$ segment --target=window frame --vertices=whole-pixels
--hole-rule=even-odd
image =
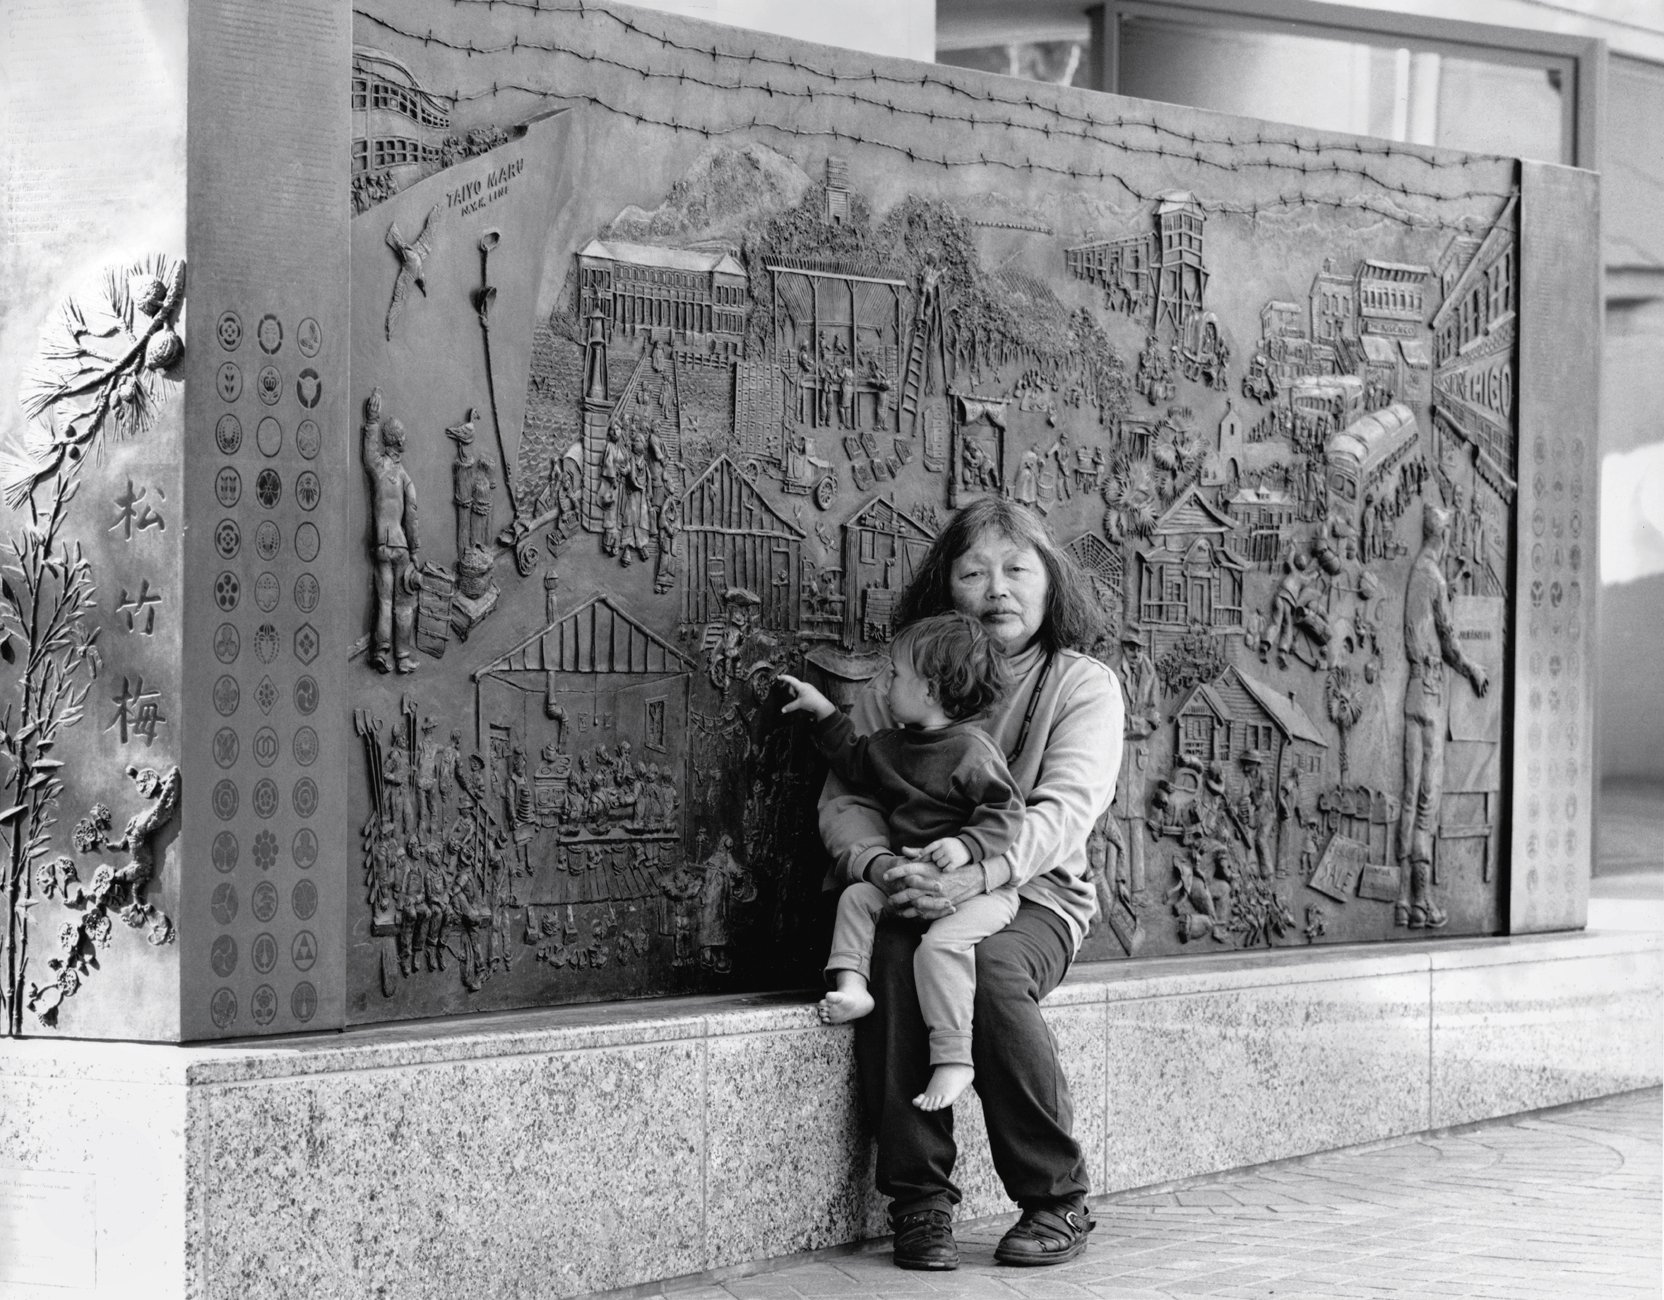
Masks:
[[[1600,170],[1600,124],[1603,120],[1607,43],[1600,39],[1327,3],[1322,0],[1112,0],[1089,11],[1097,88],[1120,94],[1120,18],[1178,19],[1230,30],[1248,30],[1374,45],[1519,66],[1552,66],[1562,73],[1562,158],[1542,161]]]

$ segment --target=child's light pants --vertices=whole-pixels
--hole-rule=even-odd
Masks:
[[[913,957],[920,1012],[929,1031],[929,1058],[931,1066],[972,1063],[971,1034],[976,987],[975,947],[982,940],[1003,929],[1015,915],[1019,902],[1016,887],[1008,885],[959,903],[954,913],[930,922]],[[861,881],[845,888],[840,898],[826,974],[846,969],[868,978],[876,926],[888,896],[875,885]]]

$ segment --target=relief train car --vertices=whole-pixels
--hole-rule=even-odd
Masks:
[[[1394,403],[1379,411],[1360,417],[1329,437],[1325,446],[1329,514],[1358,530],[1366,501],[1379,500],[1392,491],[1393,478],[1420,446],[1420,433],[1413,410],[1400,403]]]

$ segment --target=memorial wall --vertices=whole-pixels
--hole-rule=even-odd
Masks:
[[[1530,280],[1594,204],[1587,175],[886,60],[609,6],[510,0],[318,0],[284,16],[237,4],[190,12],[189,217],[138,248],[103,231],[52,262],[5,321],[0,703],[8,1033],[171,1038],[225,1037],[568,1002],[815,984],[828,921],[814,804],[824,772],[774,682],[788,671],[846,703],[883,664],[899,595],[954,510],[993,494],[1034,508],[1096,592],[1103,628],[1089,648],[1122,678],[1128,725],[1118,796],[1089,841],[1099,907],[1085,961],[1577,927],[1589,849],[1588,589],[1592,579],[1593,342],[1567,326],[1595,287]]]

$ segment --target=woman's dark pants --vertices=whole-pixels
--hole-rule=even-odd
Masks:
[[[1089,1186],[1082,1152],[1072,1136],[1073,1107],[1053,1037],[1040,1012],[1039,1001],[1063,978],[1074,947],[1064,920],[1050,910],[1025,900],[1009,926],[977,945],[972,1058],[993,1161],[1009,1196],[1024,1209],[1083,1205]],[[892,1216],[931,1208],[950,1212],[962,1197],[951,1177],[956,1157],[951,1108],[925,1113],[911,1104],[929,1082],[928,1032],[919,1010],[911,960],[921,932],[916,923],[884,921],[877,929],[870,986],[876,1002],[874,1013],[856,1022],[857,1059],[864,1104],[878,1134],[877,1187],[892,1200]]]

